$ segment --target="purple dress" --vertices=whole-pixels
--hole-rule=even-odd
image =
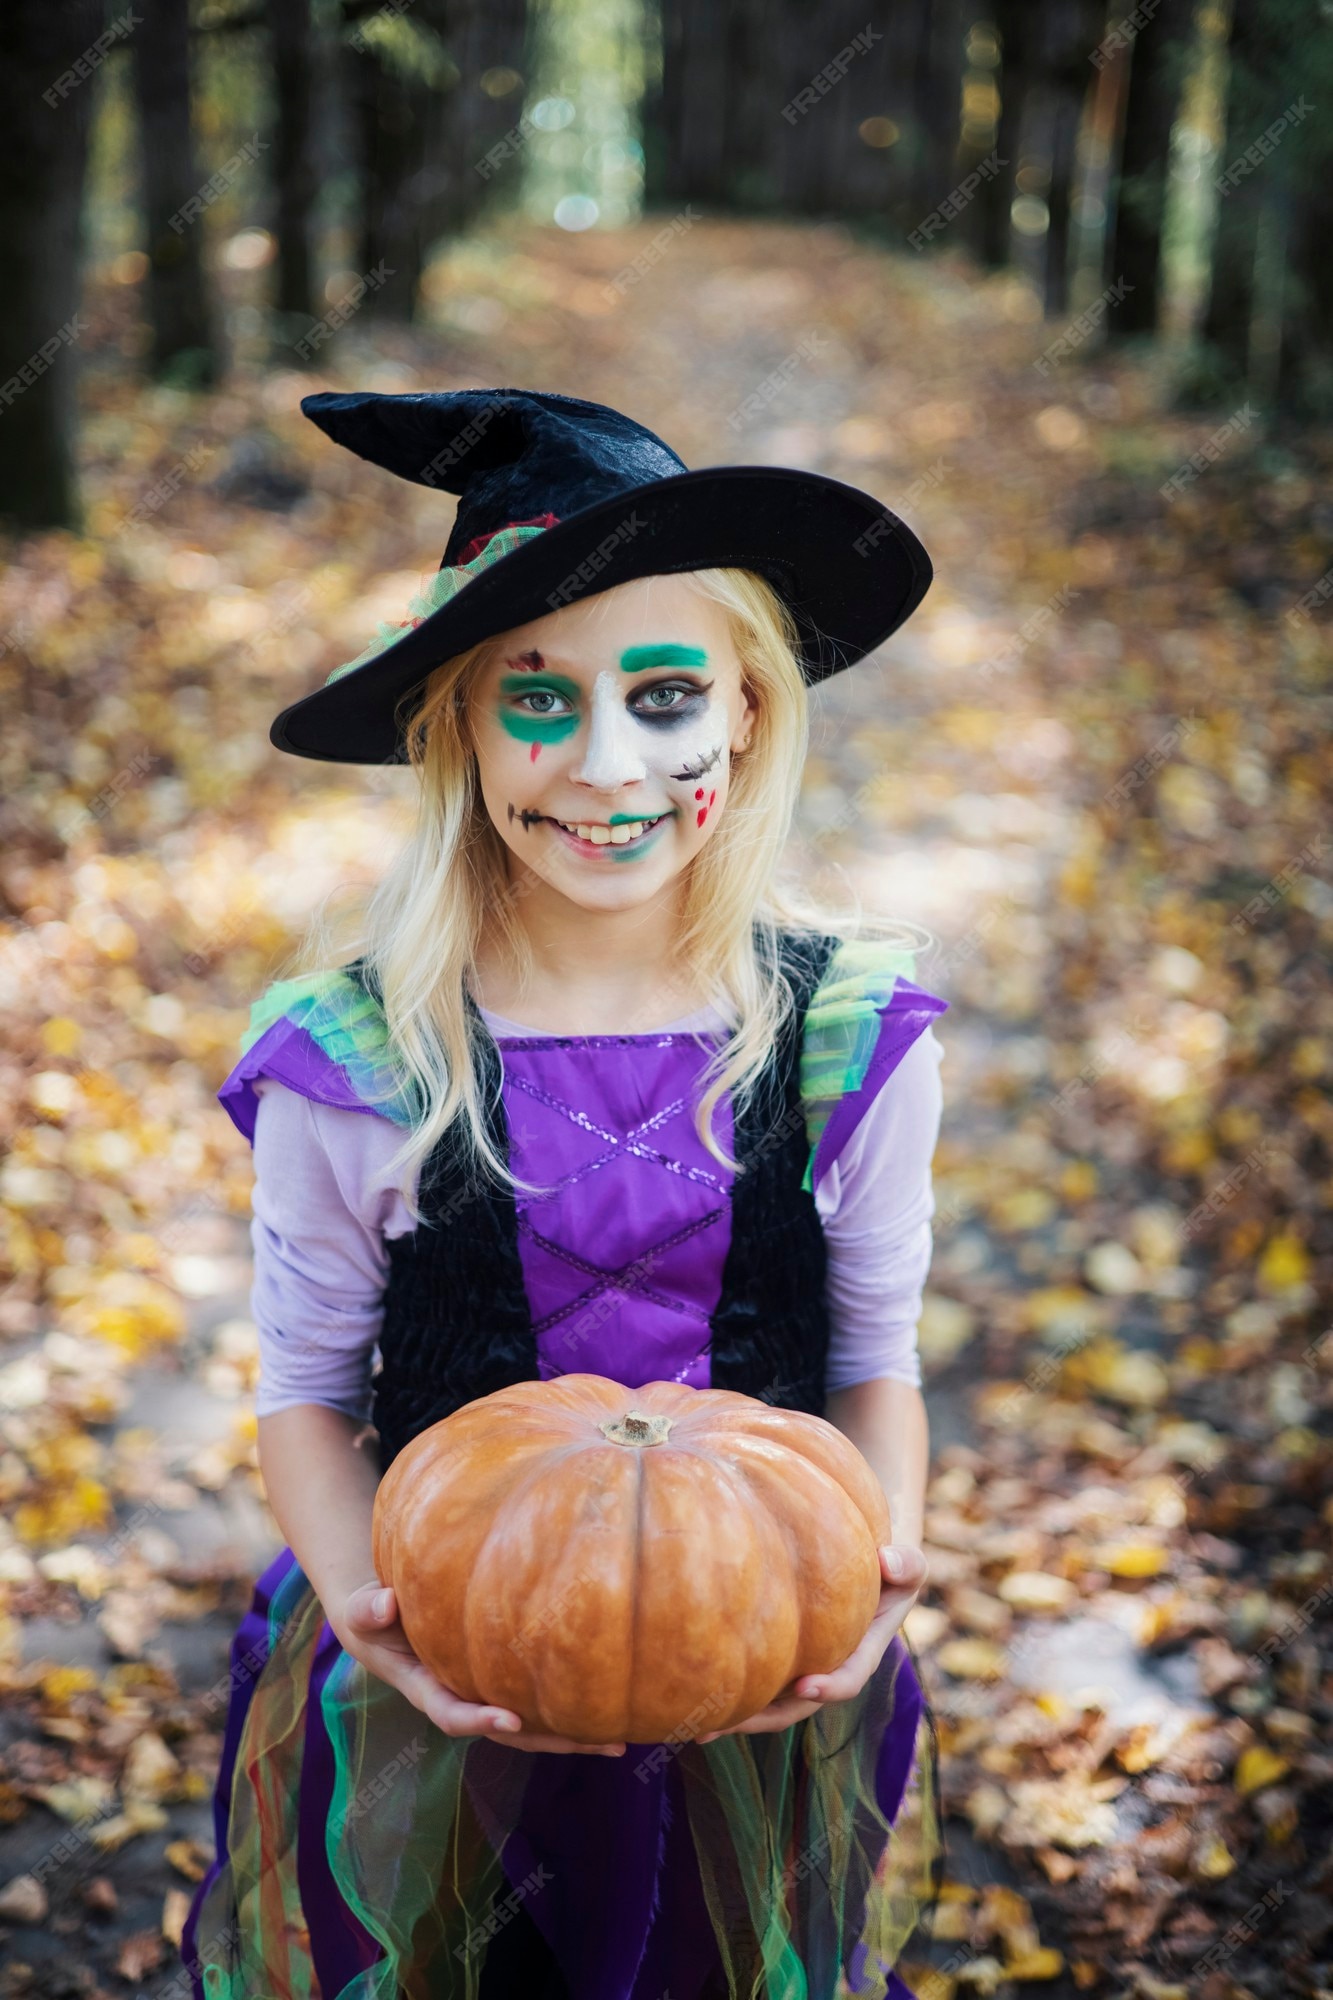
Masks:
[[[269,1798],[231,1818],[238,1786],[263,1793],[263,1775],[240,1754],[250,1710],[276,1676],[294,1619],[274,1613],[310,1591],[291,1549],[284,1549],[262,1575],[232,1648],[233,1682],[214,1809],[218,1859],[196,1892],[181,1945],[196,2000],[245,1993],[235,1953],[249,1949],[265,1967],[272,1995],[317,1990],[280,1970],[307,1949],[321,1995],[482,1994],[510,1992],[538,1992],[520,1936],[537,1936],[562,1979],[539,1989],[587,2000],[721,2000],[731,1992],[716,1935],[721,1873],[703,1883],[697,1843],[717,1800],[702,1769],[744,1768],[768,1787],[780,1737],[723,1738],[715,1745],[629,1746],[622,1759],[523,1753],[471,1738],[463,1786],[503,1860],[506,1920],[491,1937],[482,1985],[455,1947],[455,1978],[399,1986],[386,1978],[384,1907],[399,1891],[378,1853],[353,1897],[328,1828],[348,1824],[348,1750],[328,1725],[371,1680],[322,1619],[309,1625],[305,1654],[282,1661],[283,1692],[302,1736],[296,1801]],[[732,1174],[705,1149],[693,1123],[704,1038],[666,1031],[638,1036],[500,1037],[511,1162],[516,1178],[519,1250],[543,1379],[570,1372],[603,1374],[632,1387],[660,1379],[710,1386],[709,1331],[730,1240]],[[858,1705],[861,1775],[854,1786],[862,1846],[885,1840],[910,1784],[920,1793],[928,1737],[921,1690],[903,1639],[896,1636]],[[859,1907],[820,1912],[820,1861],[798,1851],[775,1862],[804,1917],[776,1940],[773,1984],[755,1991],[830,2000],[850,1957],[857,1993],[907,1995],[909,1988],[864,1943]],[[258,1041],[218,1094],[245,1129],[238,1107],[257,1074],[276,1075],[323,1102],[356,1101],[345,1076],[299,1028]],[[863,1109],[944,1003],[900,984],[898,1015],[884,1029],[860,1094]],[[239,1822],[272,1880],[228,1850]],[[264,1930],[276,1909],[298,1945],[290,1961]],[[263,1835],[263,1813],[289,1809],[287,1835]],[[724,1098],[714,1126],[727,1151],[732,1121]],[[799,1851],[802,1774],[788,1838]],[[836,1108],[844,1134],[855,1127],[847,1099]],[[395,1799],[414,1782],[405,1769],[395,1776]]]

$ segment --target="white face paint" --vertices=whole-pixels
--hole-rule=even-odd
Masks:
[[[622,585],[502,635],[472,691],[469,714],[484,803],[505,844],[554,892],[589,908],[621,908],[648,900],[685,869],[711,835],[727,798],[730,756],[748,744],[755,710],[744,689],[725,614],[677,577],[653,577]]]

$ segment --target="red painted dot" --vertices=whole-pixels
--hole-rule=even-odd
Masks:
[[[696,800],[702,800],[704,797],[704,789],[701,787],[696,790],[695,795]]]
[[[698,810],[696,823],[698,827],[702,827],[707,817],[707,808],[705,807]]]
[[[530,762],[535,763],[539,754],[541,745],[535,742],[531,745],[530,752]]]

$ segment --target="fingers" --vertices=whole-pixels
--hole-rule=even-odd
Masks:
[[[421,1661],[394,1654],[372,1668],[404,1694],[443,1733],[452,1737],[481,1736],[517,1749],[568,1754],[623,1755],[625,1744],[584,1744],[558,1735],[529,1730],[512,1710],[468,1702],[440,1683]]]
[[[728,1729],[706,1732],[693,1740],[700,1744],[707,1744],[723,1736],[732,1734],[777,1732],[807,1719],[823,1705],[818,1700],[790,1699],[775,1702],[739,1723],[732,1725]]]
[[[587,1744],[556,1735],[546,1735],[527,1732],[526,1727],[520,1735],[508,1734],[496,1736],[494,1740],[501,1741],[513,1749],[560,1754],[582,1754],[608,1756],[620,1756],[626,1753],[626,1744]],[[487,1729],[480,1733],[490,1735],[491,1731]]]
[[[560,1735],[529,1731],[513,1710],[465,1701],[442,1684],[414,1654],[386,1643],[391,1628],[397,1628],[398,1614],[394,1589],[371,1582],[351,1592],[342,1616],[351,1633],[369,1642],[358,1654],[367,1668],[402,1693],[445,1734],[452,1736],[483,1736],[519,1749],[563,1754],[624,1755],[626,1744],[585,1744]]]
[[[344,1621],[357,1632],[370,1637],[397,1623],[396,1595],[393,1589],[372,1581],[349,1593],[343,1612]]]
[[[906,1544],[881,1546],[879,1552],[882,1576],[889,1585],[913,1594],[920,1591],[928,1577],[928,1566],[921,1550]]]

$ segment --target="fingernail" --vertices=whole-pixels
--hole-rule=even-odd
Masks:
[[[373,1614],[378,1618],[386,1617],[389,1613],[392,1599],[392,1593],[390,1589],[383,1589],[376,1593],[372,1603]]]
[[[901,1553],[891,1546],[886,1546],[881,1551],[887,1568],[894,1577],[902,1577],[905,1567]]]
[[[802,1698],[812,1700],[822,1700],[823,1696],[823,1690],[821,1686],[810,1686],[802,1689]]]
[[[508,1715],[492,1714],[492,1720],[495,1727],[510,1733],[517,1733],[522,1727],[521,1720]]]

